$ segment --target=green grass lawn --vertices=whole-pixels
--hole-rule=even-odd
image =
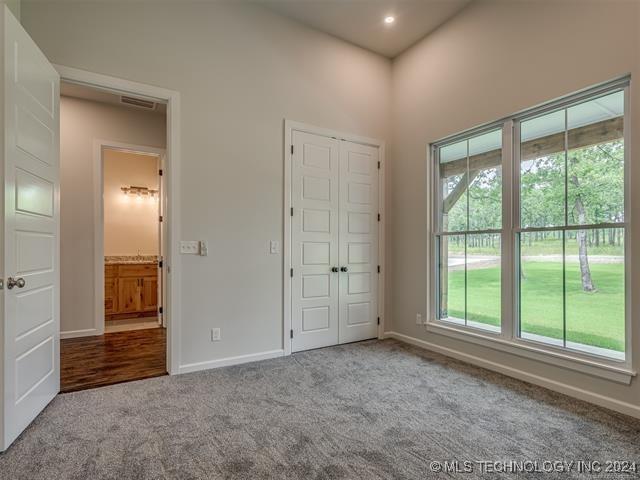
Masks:
[[[591,263],[592,279],[598,291],[591,293],[582,291],[579,264],[568,263],[566,271],[566,325],[568,341],[620,351],[624,351],[624,267],[622,263],[603,264]],[[521,293],[522,331],[559,339],[563,337],[562,262],[525,261],[523,265],[523,274]],[[470,269],[467,273],[467,319],[491,325],[500,325],[500,269],[496,267]],[[449,316],[464,318],[464,270],[456,270],[449,273]]]

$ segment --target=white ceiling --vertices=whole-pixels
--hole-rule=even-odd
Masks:
[[[465,7],[472,0],[261,0],[257,2],[271,10],[309,26],[390,58],[394,57],[434,30]],[[387,25],[382,21],[386,15],[393,15],[396,19],[392,25]]]

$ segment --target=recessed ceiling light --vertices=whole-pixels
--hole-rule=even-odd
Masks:
[[[387,24],[391,24],[395,22],[395,17],[390,15],[384,18],[384,22]]]

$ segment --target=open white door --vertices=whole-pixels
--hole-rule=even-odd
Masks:
[[[1,295],[2,307],[2,450],[6,449],[58,393],[60,381],[59,362],[59,75],[4,4],[2,14],[4,58],[2,64],[4,110],[2,130],[4,142],[3,149],[3,215],[1,221],[3,246],[1,260],[4,288]]]

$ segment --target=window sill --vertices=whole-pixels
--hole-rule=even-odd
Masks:
[[[439,321],[431,321],[426,324],[427,331],[483,346],[489,348],[586,374],[623,384],[630,384],[632,378],[636,376],[636,372],[630,368],[627,363],[588,355],[582,355],[576,352],[562,350],[536,342],[520,339],[506,339],[488,331],[451,324]]]

